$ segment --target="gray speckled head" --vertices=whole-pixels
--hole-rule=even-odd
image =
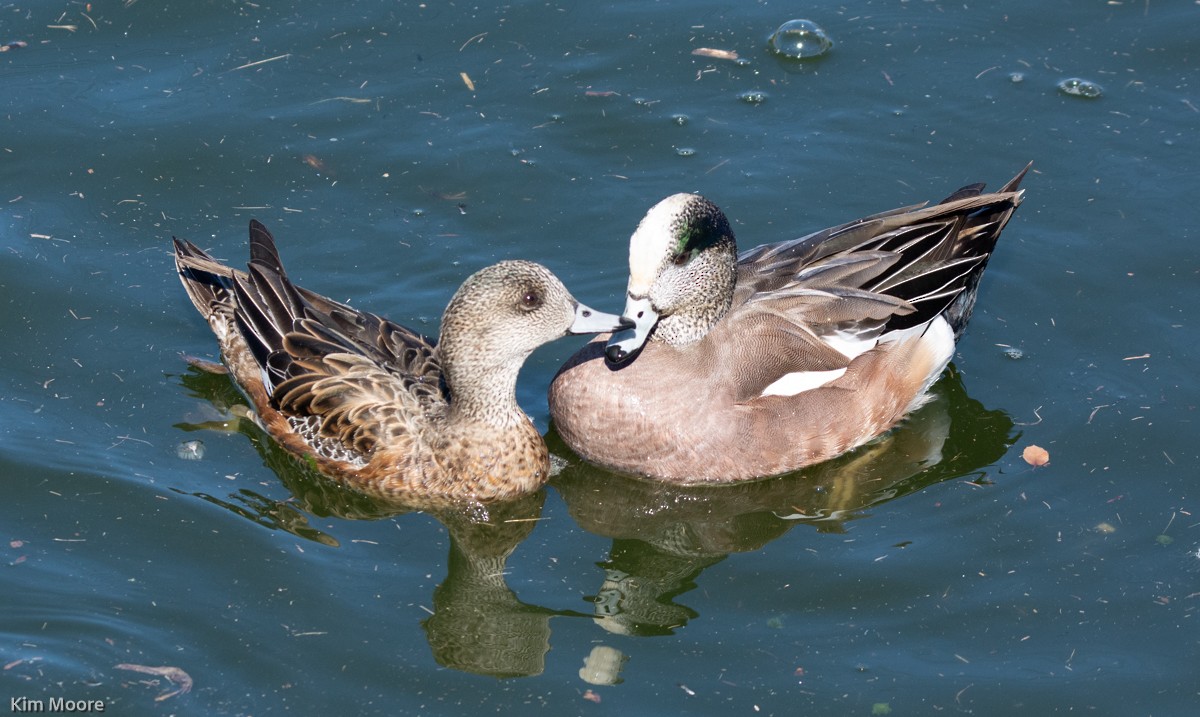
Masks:
[[[661,201],[648,211],[630,240],[630,273],[624,317],[635,324],[633,329],[619,332],[610,340],[607,352],[610,360],[618,362],[628,359],[651,337],[679,347],[701,339],[726,312],[731,304],[736,277],[736,242],[727,218],[715,204],[696,194],[676,194]]]
[[[561,282],[545,267],[532,262],[514,260],[501,262],[478,271],[467,279],[451,299],[443,315],[438,350],[454,407],[477,416],[516,411],[515,384],[520,367],[531,352],[540,346],[570,333],[597,333],[615,330],[622,325],[620,317],[595,311],[577,302]]]

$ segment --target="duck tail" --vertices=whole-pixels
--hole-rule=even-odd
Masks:
[[[189,298],[199,313],[207,319],[223,308],[232,308],[233,275],[234,271],[188,240],[172,237],[176,268],[182,284]]]
[[[890,234],[879,248],[901,254],[901,259],[869,289],[908,301],[917,311],[893,319],[887,326],[892,330],[923,324],[940,315],[949,323],[956,339],[963,333],[973,311],[981,278],[1002,231],[1023,199],[1019,184],[1031,166],[1030,163],[998,192],[984,193],[984,184],[972,184],[958,190],[936,205],[914,212],[909,222]]]
[[[285,273],[272,235],[258,220],[251,220],[249,228],[250,260],[246,274],[238,273],[234,276],[232,291],[236,298],[235,316],[238,328],[257,363],[269,372],[271,380],[264,381],[269,388],[284,379],[290,361],[284,348],[285,337],[294,330],[297,321],[305,318],[305,303],[297,287],[292,284]]]

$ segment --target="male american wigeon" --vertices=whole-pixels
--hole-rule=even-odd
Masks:
[[[446,307],[437,344],[412,330],[293,285],[285,274],[271,234],[258,221],[251,221],[249,272],[233,270],[188,241],[174,240],[176,266],[189,297],[217,336],[225,365],[249,399],[263,428],[289,451],[311,462],[318,470],[368,494],[420,502],[446,500],[489,501],[517,496],[538,489],[548,478],[549,460],[544,440],[515,400],[518,371],[534,348],[568,334],[610,332],[624,325],[619,317],[594,311],[576,301],[549,269],[527,261],[505,261],[478,271],[464,282]]]
[[[738,255],[729,221],[717,206],[697,194],[674,194],[650,209],[630,239],[630,273],[624,317],[636,326],[588,344],[562,367],[550,387],[549,404],[555,427],[566,443],[588,460],[618,470],[678,483],[727,482],[781,474],[838,456],[880,436],[926,400],[926,391],[947,365],[970,316],[982,273],[1004,226],[1022,200],[1021,181],[1028,167],[995,193],[985,193],[982,183],[963,187],[938,204],[895,209],[782,243],[758,246]]]

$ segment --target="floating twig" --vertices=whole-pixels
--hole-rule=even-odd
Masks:
[[[287,53],[273,57],[244,64],[227,71],[227,72],[231,72],[256,66],[283,59],[290,57],[291,53]]]

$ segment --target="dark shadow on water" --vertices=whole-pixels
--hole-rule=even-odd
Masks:
[[[572,463],[552,480],[579,526],[614,541],[608,560],[598,564],[604,573],[603,584],[594,599],[596,622],[611,633],[639,635],[669,634],[698,615],[675,601],[678,596],[694,588],[701,572],[732,553],[757,550],[800,524],[828,533],[843,533],[847,522],[868,516],[871,507],[950,479],[986,480],[984,468],[998,461],[1016,440],[1011,419],[1002,411],[988,410],[967,395],[953,365],[933,389],[934,399],[892,432],[850,454],[792,474],[743,484],[679,487],[605,471],[578,460],[552,429],[547,439],[553,453],[571,457]]]
[[[433,614],[422,622],[434,658],[440,665],[473,673],[505,678],[541,674],[550,645],[550,618],[557,616],[588,617],[592,615],[568,610],[554,610],[521,602],[504,581],[506,560],[537,524],[547,494],[544,490],[508,503],[437,508],[388,502],[359,494],[325,477],[278,446],[248,416],[244,399],[228,377],[190,369],[180,380],[192,395],[209,401],[221,414],[220,419],[176,425],[185,432],[213,430],[236,431],[250,438],[266,466],[276,473],[292,497],[278,501],[243,488],[223,498],[204,492],[188,493],[262,526],[332,547],[340,546],[336,538],[309,525],[309,516],[362,520],[377,520],[415,511],[428,513],[445,525],[451,538],[446,577],[433,592]]]

